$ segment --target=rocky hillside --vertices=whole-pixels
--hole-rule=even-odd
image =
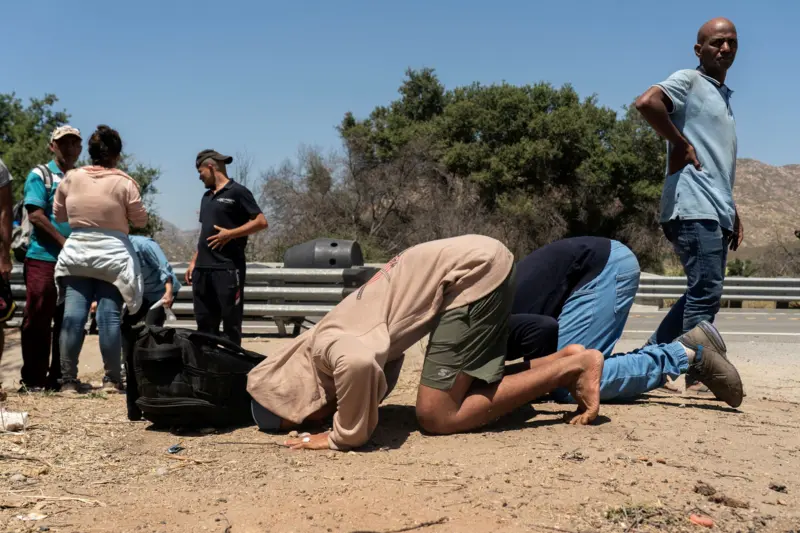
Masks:
[[[796,164],[779,167],[772,166],[753,159],[740,159],[737,164],[737,177],[734,194],[745,228],[745,240],[742,246],[741,255],[748,256],[760,249],[780,241],[793,245],[799,241],[794,235],[795,230],[800,229],[800,165]]]
[[[171,262],[188,262],[191,258],[197,245],[198,231],[194,230],[188,231],[182,230],[168,221],[162,219],[163,228],[155,237]]]

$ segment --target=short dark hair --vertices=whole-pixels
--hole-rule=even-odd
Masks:
[[[118,132],[106,125],[99,125],[90,138],[88,144],[88,149],[93,165],[110,167],[113,160],[122,153],[122,141]]]

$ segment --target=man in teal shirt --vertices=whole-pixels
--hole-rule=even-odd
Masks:
[[[699,31],[694,50],[700,64],[697,69],[679,71],[649,89],[636,102],[636,107],[656,131],[668,141],[666,178],[661,201],[661,222],[666,236],[681,259],[688,283],[687,291],[671,309],[651,338],[649,344],[669,343],[704,320],[712,323],[720,307],[728,248],[736,251],[743,239],[743,229],[733,198],[737,150],[735,120],[730,101],[733,91],[725,84],[727,72],[732,65],[738,49],[738,38],[735,26],[728,19],[716,18],[703,25]],[[707,392],[689,371],[686,377],[687,389]]]
[[[54,276],[57,257],[70,231],[69,224],[56,222],[53,213],[53,201],[56,189],[67,171],[72,170],[82,150],[80,130],[65,124],[55,129],[50,138],[50,149],[54,155],[53,160],[32,170],[27,177],[24,188],[24,203],[32,228],[24,264],[24,276],[26,287],[26,304],[21,331],[21,343],[23,359],[21,377],[22,391],[38,391],[46,388],[57,391],[61,375],[58,342],[64,306],[57,306],[57,293]]]

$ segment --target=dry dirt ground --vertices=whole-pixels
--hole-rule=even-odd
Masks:
[[[631,404],[603,405],[599,422],[591,427],[573,427],[560,422],[565,405],[535,404],[485,430],[467,435],[432,437],[419,433],[412,410],[422,352],[409,353],[400,384],[382,406],[380,425],[368,447],[358,452],[293,452],[279,446],[283,439],[248,428],[192,434],[153,431],[147,422],[127,422],[123,395],[90,394],[76,399],[42,394],[10,394],[5,407],[29,412],[31,425],[24,433],[0,435],[0,530],[68,532],[402,532],[474,532],[703,531],[688,519],[693,513],[713,518],[715,531],[800,531],[800,364],[793,359],[800,344],[731,343],[731,359],[740,367],[749,394],[740,410],[732,410],[717,402],[653,393]],[[10,336],[3,366],[7,391],[18,374],[19,358],[18,337]],[[100,378],[96,338],[89,338],[82,359],[83,377]],[[250,339],[247,347],[268,354],[285,340]],[[781,364],[755,358],[765,352],[784,354]],[[622,340],[621,348],[634,348],[642,339]],[[176,443],[186,448],[175,456],[166,450]],[[45,516],[36,522],[19,519],[31,516]]]

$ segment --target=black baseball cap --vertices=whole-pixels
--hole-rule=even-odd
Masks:
[[[232,163],[233,159],[231,156],[227,156],[220,153],[214,150],[210,149],[206,149],[199,152],[196,158],[196,168],[199,168],[200,164],[205,160],[210,158],[215,160],[220,161],[227,165]]]

